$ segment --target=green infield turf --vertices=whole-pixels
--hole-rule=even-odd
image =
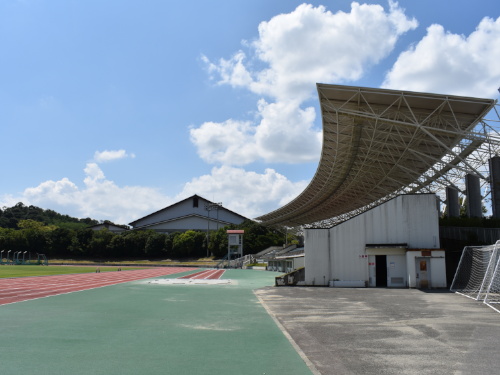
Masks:
[[[153,281],[177,277],[186,273],[146,280],[141,280],[88,290],[0,306],[0,337],[0,374],[5,375],[138,375],[312,375],[311,371],[262,305],[253,291],[259,288],[273,285],[277,273],[251,270],[228,270],[222,278],[233,280],[229,285],[171,285],[150,283]]]
[[[100,269],[100,272],[117,271],[118,267],[116,266],[52,266],[30,265],[0,265],[0,278],[26,277],[29,276],[42,276],[79,273],[92,273],[96,271],[96,267]],[[146,267],[119,267],[123,270],[132,270],[143,269]]]

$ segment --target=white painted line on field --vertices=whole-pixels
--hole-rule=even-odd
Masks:
[[[232,285],[237,284],[233,280],[229,279],[171,279],[165,278],[167,279],[161,279],[151,280],[147,282],[148,284],[167,285]]]

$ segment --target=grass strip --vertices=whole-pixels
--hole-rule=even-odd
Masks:
[[[206,259],[180,260],[140,260],[136,259],[130,260],[85,260],[63,259],[49,259],[49,263],[56,264],[64,264],[71,265],[86,264],[105,265],[128,265],[147,266],[151,265],[162,266],[193,266],[212,267],[216,266],[219,262],[219,260]]]

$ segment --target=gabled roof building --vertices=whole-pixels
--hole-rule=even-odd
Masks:
[[[95,231],[100,231],[98,230],[106,229],[113,233],[120,233],[124,232],[128,230],[129,229],[124,226],[118,225],[116,225],[112,223],[105,222],[103,223],[97,224],[90,227],[89,228]]]
[[[190,230],[205,231],[215,230],[231,224],[240,224],[248,218],[223,207],[221,203],[214,203],[198,195],[194,195],[190,197],[134,221],[128,224],[135,230],[140,229],[151,229],[163,233],[177,232]]]

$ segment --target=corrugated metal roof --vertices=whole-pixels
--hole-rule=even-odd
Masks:
[[[279,209],[256,218],[264,224],[295,226],[315,223],[368,207],[376,202],[380,203],[400,193],[421,191],[445,174],[453,167],[464,162],[467,156],[486,142],[486,137],[473,131],[474,127],[495,106],[496,100],[402,91],[335,85],[317,84],[321,108],[323,125],[323,146],[321,158],[316,174],[306,189],[291,202]]]

